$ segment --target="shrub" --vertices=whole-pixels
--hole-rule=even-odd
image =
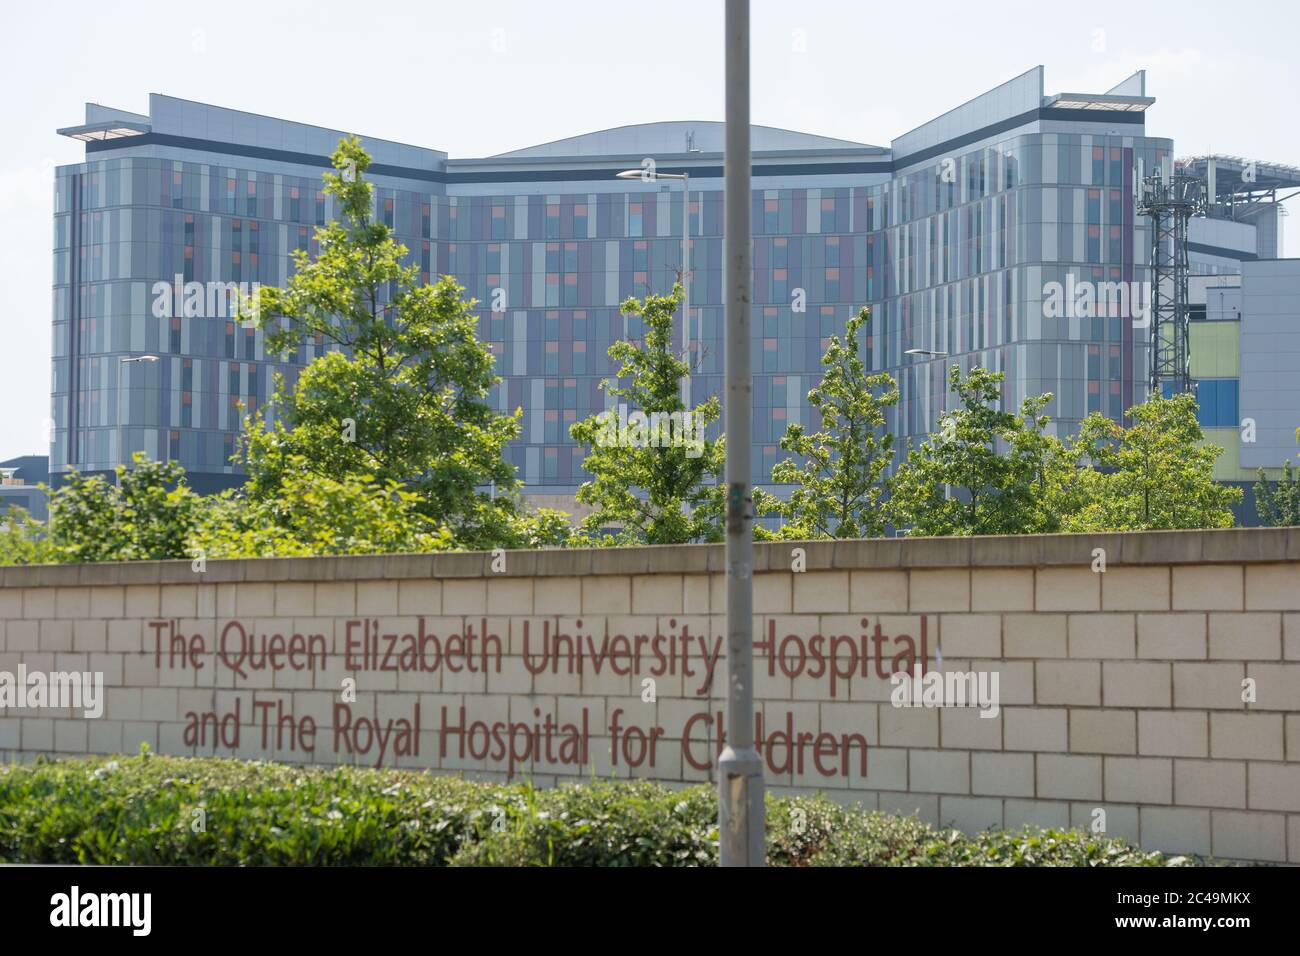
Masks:
[[[69,474],[67,483],[51,492],[49,502],[50,519],[48,536],[54,559],[64,563],[188,558],[187,541],[195,527],[204,500],[187,485],[184,470],[178,463],[154,461],[138,451],[133,456],[133,467],[117,466],[113,483],[100,475]]]
[[[144,750],[136,757],[45,760],[23,765],[0,765],[0,863],[139,864],[143,865],[696,866],[717,864],[716,792],[706,785],[674,790],[657,783],[600,781],[539,791],[528,784],[492,784],[405,770],[305,767],[224,759],[160,757]],[[823,797],[767,798],[769,863],[779,866],[1165,866],[1191,863],[1077,831],[996,831],[968,837],[954,830],[937,830],[915,819],[841,806]]]
[[[504,825],[495,825],[474,842],[467,842],[452,860],[451,865],[628,866],[697,866],[717,863],[717,796],[714,790],[698,786],[675,792],[653,782],[597,782],[587,785],[566,786],[550,790],[529,792],[530,800],[510,805]]]
[[[201,497],[188,486],[183,469],[174,462],[155,462],[137,452],[132,469],[118,468],[116,484],[100,476],[70,475],[67,484],[51,492],[49,525],[31,519],[21,508],[0,513],[0,566],[150,559],[288,557],[345,554],[428,553],[450,550],[458,545],[452,528],[424,515],[417,495],[397,484],[362,475],[323,476],[310,470],[304,460],[289,455],[275,496],[251,497],[246,488]],[[510,548],[540,548],[566,544],[571,533],[567,514],[551,509],[522,507],[495,514],[489,502],[480,515],[482,527],[492,526],[495,545]]]
[[[292,459],[293,467],[282,479],[278,496],[250,499],[242,489],[207,498],[204,518],[191,538],[192,553],[213,558],[271,557],[447,551],[451,546],[450,532],[418,512],[414,494],[393,483],[385,485],[373,478],[349,476],[337,479],[315,474],[299,459]]]
[[[31,765],[0,767],[0,861],[103,864],[324,865],[439,865],[456,852],[462,839],[472,838],[494,806],[521,799],[524,791],[413,772],[334,768],[306,768],[263,762],[158,757],[147,753],[132,758],[42,761]]]
[[[24,508],[13,506],[6,511],[0,510],[0,566],[55,563],[57,556],[46,532],[45,524],[31,517]]]

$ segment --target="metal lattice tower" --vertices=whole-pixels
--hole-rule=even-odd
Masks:
[[[1172,394],[1192,391],[1189,360],[1188,255],[1188,222],[1193,215],[1204,210],[1203,182],[1196,177],[1174,172],[1171,163],[1143,180],[1137,211],[1151,219],[1150,242],[1151,319],[1149,394],[1161,394],[1168,383]]]

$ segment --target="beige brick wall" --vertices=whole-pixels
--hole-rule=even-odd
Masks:
[[[1091,825],[1103,809],[1107,831],[1155,849],[1300,864],[1300,559],[1300,549],[1276,534],[1209,532],[1198,535],[808,544],[806,572],[790,572],[790,545],[758,546],[754,579],[755,693],[769,786],[778,793],[813,792],[954,826]],[[0,570],[0,670],[91,670],[106,678],[104,714],[91,720],[70,709],[0,711],[0,758],[135,751],[142,742],[166,753],[412,767],[498,779],[528,775],[543,783],[603,776],[710,782],[725,726],[725,582],[718,548],[511,553],[505,574],[494,574],[485,555],[210,563],[201,575],[184,563],[113,568]],[[997,673],[1000,710],[994,718],[970,708],[895,707],[888,674],[923,652],[925,671]],[[1108,549],[1108,570],[1092,571],[1093,548]]]

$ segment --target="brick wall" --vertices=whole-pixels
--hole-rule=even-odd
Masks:
[[[1300,535],[1284,528],[1088,536],[891,540],[755,546],[755,579],[755,690],[770,787],[778,792],[814,791],[967,829],[1024,824],[1089,826],[1104,810],[1106,831],[1152,848],[1262,861],[1300,862]],[[0,760],[59,754],[135,752],[141,742],[168,754],[215,754],[306,762],[417,767],[487,778],[530,776],[544,785],[569,778],[648,776],[671,782],[710,781],[725,710],[725,599],[720,546],[213,562],[196,571],[187,561],[0,570],[0,671],[101,671],[108,689],[102,718],[67,711],[0,710]],[[994,719],[972,708],[894,707],[889,674],[897,669],[997,673],[1001,709]]]

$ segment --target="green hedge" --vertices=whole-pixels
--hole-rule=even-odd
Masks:
[[[651,782],[599,782],[542,790],[523,784],[489,784],[412,771],[300,767],[264,762],[164,757],[146,753],[133,757],[54,760],[0,767],[0,863],[287,865],[417,865],[700,866],[717,862],[716,791],[703,785],[675,791]],[[968,865],[1171,866],[1191,864],[1192,860],[1141,851],[1118,840],[1099,839],[1079,831],[995,831],[968,837],[952,830],[937,830],[912,818],[842,807],[825,798],[768,798],[768,861],[774,865],[809,866],[885,865],[890,866]]]

